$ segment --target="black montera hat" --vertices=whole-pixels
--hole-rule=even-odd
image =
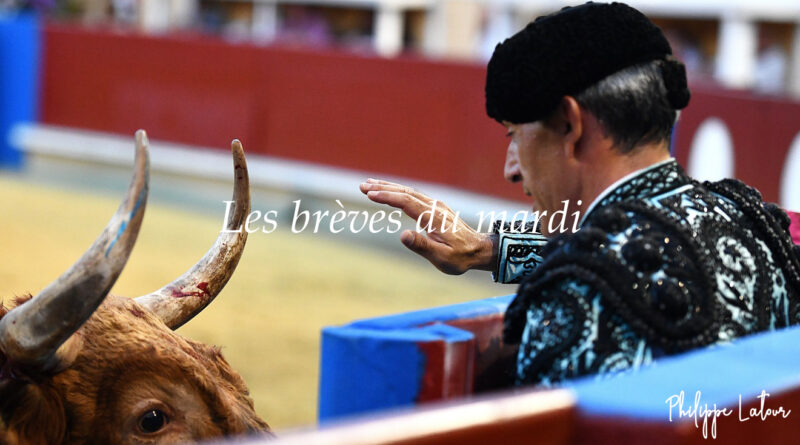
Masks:
[[[563,96],[576,94],[611,74],[630,66],[655,60],[665,60],[661,68],[670,103],[676,109],[683,109],[688,103],[690,94],[687,85],[684,65],[671,56],[672,50],[662,31],[640,12],[622,3],[605,4],[590,2],[576,7],[567,7],[555,13],[538,18],[521,31],[497,45],[488,66],[485,91],[487,114],[498,121],[505,120],[514,123],[532,122],[544,118],[554,110]]]

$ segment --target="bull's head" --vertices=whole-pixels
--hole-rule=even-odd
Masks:
[[[0,444],[68,444],[91,443],[130,444],[187,442],[207,437],[269,430],[267,424],[257,416],[243,380],[223,358],[218,349],[184,338],[172,331],[206,307],[227,283],[242,253],[248,232],[222,232],[214,245],[198,263],[177,280],[151,294],[134,299],[106,296],[126,263],[142,221],[148,190],[148,159],[146,134],[140,130],[136,136],[135,172],[125,198],[99,238],[69,270],[34,297],[17,298],[9,307],[0,307]],[[227,229],[239,229],[250,211],[248,172],[240,143],[232,142],[235,182],[233,197],[236,206],[227,222]]]

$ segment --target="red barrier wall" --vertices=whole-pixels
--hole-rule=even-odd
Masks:
[[[694,91],[690,104],[680,117],[675,143],[675,156],[682,165],[687,165],[692,141],[699,126],[707,119],[714,117],[722,119],[730,134],[735,155],[734,172],[736,177],[760,190],[765,200],[778,202],[781,176],[784,164],[793,139],[800,134],[800,103],[778,98],[754,95],[749,93],[717,90],[705,91]]]
[[[502,173],[506,144],[503,127],[485,116],[483,94],[484,66],[433,62],[409,58],[385,59],[340,53],[306,51],[226,43],[201,36],[156,37],[53,25],[45,27],[42,118],[43,122],[132,135],[137,128],[146,128],[153,138],[226,149],[231,139],[241,138],[247,151],[431,181],[518,200],[524,199],[518,185],[505,184]],[[721,117],[731,133],[736,154],[735,175],[760,189],[767,200],[778,201],[780,172],[792,138],[800,131],[800,104],[752,97],[744,94],[695,89],[691,105],[683,112],[676,139],[676,156],[685,165],[694,134],[701,122],[709,116]]]
[[[383,59],[353,55],[234,45],[196,36],[159,38],[50,25],[45,30],[44,78],[42,117],[43,122],[132,135],[137,128],[146,128],[152,138],[224,148],[236,137],[242,140],[246,151],[440,182],[478,191],[519,198],[518,187],[503,182],[502,170],[506,144],[503,127],[484,116],[482,67],[439,63],[410,59]]]

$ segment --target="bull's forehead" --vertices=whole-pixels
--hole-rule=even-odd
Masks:
[[[81,330],[95,333],[95,331],[106,332],[117,331],[127,334],[133,332],[140,332],[144,335],[150,335],[162,336],[173,332],[159,319],[132,299],[113,295],[109,295]]]
[[[109,355],[127,355],[144,350],[171,350],[177,354],[180,350],[193,356],[197,353],[192,342],[174,332],[168,327],[156,316],[130,298],[109,295],[88,321],[79,329],[78,334],[92,351]]]
[[[124,375],[128,378],[137,378],[129,374],[152,373],[192,382],[196,386],[219,385],[221,390],[247,393],[246,388],[240,376],[225,362],[218,349],[180,336],[162,323],[160,319],[131,299],[110,295],[71,340],[77,349],[74,360],[65,367],[64,371],[54,377],[55,382],[66,387],[78,386],[81,392],[91,393],[98,389],[97,385],[101,382],[114,381]]]
[[[241,378],[223,358],[218,348],[190,340],[174,332],[157,317],[132,299],[110,295],[78,332],[82,346],[76,364],[84,370],[88,368],[113,365],[114,363],[135,360],[157,360],[159,367],[197,368],[195,374],[199,379],[201,374],[206,378],[221,379],[233,386],[246,392],[245,386]]]

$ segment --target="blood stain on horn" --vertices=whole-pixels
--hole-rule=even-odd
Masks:
[[[196,297],[200,297],[209,295],[207,291],[208,282],[200,282],[195,286],[199,291],[184,291],[184,288],[171,290],[171,296],[174,298]]]

